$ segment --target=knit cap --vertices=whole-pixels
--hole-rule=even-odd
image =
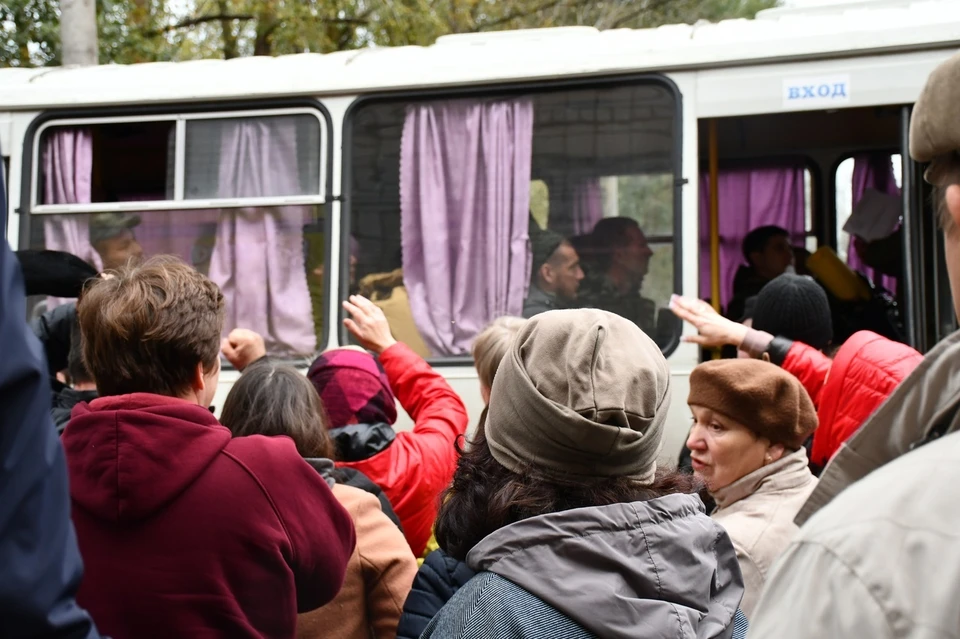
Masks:
[[[819,423],[813,403],[806,390],[797,378],[775,365],[765,361],[752,359],[727,359],[710,361],[696,366],[690,376],[689,405],[702,407],[725,416],[775,444],[779,443],[791,450],[798,450]]]
[[[395,398],[385,372],[377,359],[367,352],[344,348],[324,352],[312,363],[307,376],[319,394],[329,417],[331,428],[338,428],[351,424],[393,424],[397,418]]]
[[[757,330],[804,343],[818,350],[822,350],[827,347],[833,338],[832,316],[828,299],[822,287],[809,277],[785,273],[767,283],[756,297],[752,327]]]
[[[582,481],[627,476],[646,482],[653,480],[670,399],[670,372],[660,349],[636,324],[611,313],[595,309],[550,310],[527,321],[499,366],[493,385],[484,431],[493,457],[510,471],[522,472],[529,463],[548,475]]]

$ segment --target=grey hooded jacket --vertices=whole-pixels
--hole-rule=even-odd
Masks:
[[[532,518],[506,526],[486,537],[468,554],[467,563],[479,573],[454,596],[428,626],[421,638],[463,639],[509,637],[586,639],[594,637],[605,639],[707,639],[732,637],[744,586],[734,548],[726,532],[706,515],[700,498],[689,495],[672,495],[649,501],[571,510]]]
[[[956,506],[956,486],[960,484],[960,406],[960,331],[940,342],[831,460],[797,520],[806,523],[775,565],[751,623],[750,638],[811,639],[822,637],[855,637],[921,639],[960,637],[960,511]]]

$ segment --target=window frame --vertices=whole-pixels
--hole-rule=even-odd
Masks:
[[[673,234],[674,256],[674,292],[682,292],[683,276],[683,227],[682,192],[689,179],[684,177],[683,162],[683,130],[684,126],[683,95],[676,83],[661,72],[567,79],[535,80],[516,82],[377,93],[360,96],[351,102],[343,116],[340,194],[342,199],[339,216],[341,248],[349,247],[352,225],[351,217],[353,125],[357,111],[371,104],[471,98],[500,98],[583,89],[610,89],[656,83],[667,90],[674,100],[673,137],[671,164],[673,170],[674,228]],[[427,360],[431,366],[473,366],[473,358],[467,355],[432,357]],[[340,291],[349,289],[349,249],[340,251]],[[346,312],[341,307],[338,313],[339,345],[349,344],[349,334],[343,323]],[[664,357],[669,357],[680,344],[681,333],[677,333],[662,350]]]
[[[183,111],[165,114],[96,116],[90,117],[53,117],[41,123],[30,138],[32,155],[29,173],[30,182],[27,194],[30,203],[29,210],[36,215],[184,210],[310,205],[325,205],[329,191],[325,175],[332,157],[324,157],[323,147],[328,146],[331,127],[318,109],[304,106],[234,110],[212,110],[192,113]],[[319,193],[315,195],[188,199],[184,199],[186,160],[186,130],[189,122],[207,120],[280,116],[284,115],[310,115],[318,120],[320,135],[318,174]],[[174,199],[137,202],[119,202],[76,204],[40,204],[39,199],[41,149],[40,145],[43,135],[48,129],[61,127],[132,123],[138,122],[173,122],[175,127],[174,186]]]
[[[311,111],[321,119],[320,182],[325,197],[311,197],[309,202],[289,202],[292,198],[268,198],[283,201],[268,206],[312,205],[321,212],[324,236],[325,266],[323,280],[323,321],[318,346],[327,344],[330,336],[329,323],[332,279],[329,266],[333,248],[333,220],[332,203],[340,198],[333,194],[334,134],[333,121],[329,111],[322,102],[313,98],[279,98],[266,100],[247,100],[231,102],[209,101],[185,104],[126,106],[116,106],[42,111],[29,125],[24,134],[21,160],[23,169],[20,178],[20,202],[14,213],[20,216],[18,245],[23,248],[29,248],[33,221],[42,219],[43,213],[36,213],[31,205],[38,194],[32,187],[35,173],[38,169],[40,156],[38,152],[41,127],[50,121],[87,120],[94,118],[125,118],[142,116],[154,121],[163,116],[195,114],[215,114],[214,117],[233,116],[250,112],[275,113],[281,109],[302,109]],[[265,198],[249,198],[236,203],[207,200],[164,201],[163,206],[146,207],[147,202],[135,203],[137,212],[181,210],[207,208],[234,208],[267,206],[259,202]],[[204,206],[188,207],[182,205],[188,202],[202,202]],[[82,213],[74,208],[70,213]],[[91,212],[104,212],[102,208]]]

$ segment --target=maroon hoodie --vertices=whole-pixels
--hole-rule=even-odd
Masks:
[[[96,399],[76,406],[62,440],[66,451],[75,525],[86,572],[77,600],[90,611],[103,633],[115,639],[183,638],[295,638],[296,615],[328,603],[340,589],[355,542],[352,521],[319,474],[300,458],[290,438],[257,436],[234,439],[207,409],[175,398],[140,393]]]

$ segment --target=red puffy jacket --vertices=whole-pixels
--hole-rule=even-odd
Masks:
[[[443,377],[434,371],[424,360],[403,344],[398,342],[380,354],[379,358],[394,393],[402,406],[415,422],[413,431],[398,432],[395,439],[387,448],[367,459],[336,464],[357,469],[383,489],[401,522],[404,534],[415,556],[421,556],[429,539],[438,508],[440,494],[452,480],[457,460],[455,440],[466,431],[468,419],[466,410],[460,398]]]
[[[819,425],[814,434],[810,461],[819,466],[824,466],[839,448],[917,366],[923,358],[919,352],[904,344],[893,341],[869,331],[860,331],[851,336],[838,351],[832,361],[822,353],[803,343],[793,342],[781,366],[800,380],[818,408]]]

